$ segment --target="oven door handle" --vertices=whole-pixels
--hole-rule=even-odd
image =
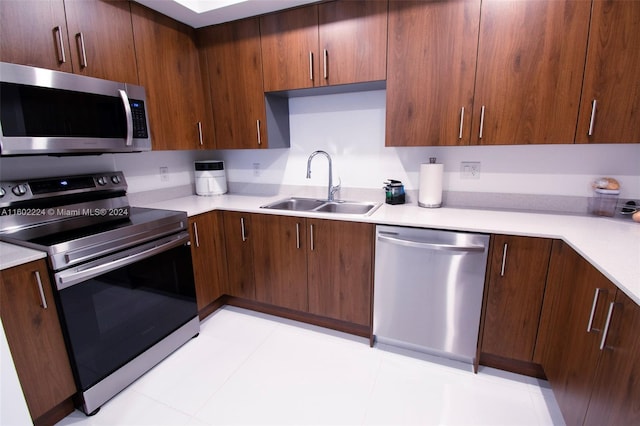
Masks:
[[[182,232],[176,235],[168,237],[119,253],[72,268],[59,272],[54,275],[57,289],[61,290],[83,282],[95,277],[156,255],[169,250],[189,243],[189,234],[186,232]]]

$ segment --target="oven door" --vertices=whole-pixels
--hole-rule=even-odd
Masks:
[[[54,274],[63,325],[79,389],[85,391],[116,371],[181,327],[197,318],[196,300],[188,233],[183,232]],[[144,368],[140,375],[153,365]]]

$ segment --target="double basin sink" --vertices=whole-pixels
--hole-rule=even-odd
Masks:
[[[374,212],[382,203],[334,200],[332,201],[309,198],[290,197],[286,199],[280,200],[260,207],[263,208],[277,210],[296,211],[326,213],[351,214],[368,215]]]

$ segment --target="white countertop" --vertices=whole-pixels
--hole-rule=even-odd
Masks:
[[[383,224],[515,235],[562,239],[572,247],[636,302],[640,305],[640,224],[632,221],[612,218],[554,214],[451,208],[428,209],[419,207],[414,203],[399,205],[384,204],[369,216],[339,214],[294,212],[260,209],[260,206],[287,197],[282,195],[268,197],[239,195],[226,195],[210,197],[202,197],[194,195],[140,206],[145,207],[186,211],[189,217],[214,210],[223,210],[344,220]]]
[[[26,263],[36,260],[42,259],[46,257],[46,253],[41,251],[31,249],[14,245],[8,243],[0,242],[0,270],[6,269]]]

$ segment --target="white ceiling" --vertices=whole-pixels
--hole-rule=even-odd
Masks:
[[[139,3],[192,27],[197,28],[257,15],[315,2],[318,0],[133,0]]]

